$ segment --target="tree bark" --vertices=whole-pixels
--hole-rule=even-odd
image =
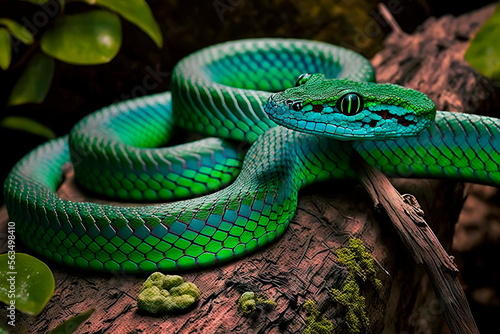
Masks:
[[[137,310],[135,299],[145,278],[119,274],[103,275],[71,271],[51,263],[56,280],[55,295],[42,313],[35,318],[17,313],[16,332],[23,333],[47,332],[66,319],[92,308],[97,309],[76,333],[301,333],[306,327],[307,313],[302,306],[307,299],[315,300],[326,318],[334,322],[337,334],[348,331],[342,306],[330,300],[328,290],[342,286],[347,271],[338,264],[334,250],[344,246],[352,236],[362,240],[379,264],[377,275],[384,285],[381,291],[363,289],[370,321],[367,333],[440,332],[443,324],[443,310],[424,271],[417,266],[386,220],[373,209],[373,202],[361,185],[354,182],[329,182],[321,185],[310,187],[301,192],[297,213],[283,237],[265,249],[233,262],[201,271],[181,273],[185,280],[195,283],[203,293],[201,299],[193,309],[185,313],[158,317],[147,316]],[[489,82],[481,77],[464,62],[463,55],[471,37],[492,11],[491,6],[482,10],[456,18],[448,16],[438,19],[430,18],[413,36],[394,32],[386,39],[385,48],[372,59],[376,68],[378,81],[396,83],[417,89],[429,95],[441,110],[472,111],[493,105],[494,94]],[[463,203],[463,184],[447,181],[400,179],[392,179],[400,193],[410,193],[416,196],[426,215],[426,221],[448,251],[452,243],[453,229]],[[257,312],[249,316],[238,314],[236,303],[244,289],[261,292],[278,304],[273,310]],[[60,189],[61,197],[81,200],[83,196],[68,177]],[[0,215],[0,227],[5,230],[7,217]],[[7,317],[3,307],[0,311],[1,322]],[[19,244],[19,251],[26,249]]]
[[[423,267],[430,279],[446,322],[452,334],[478,334],[479,332],[458,277],[458,269],[453,258],[446,252],[425,220],[425,215],[415,197],[409,194],[401,194],[395,190],[385,175],[364,161],[361,156],[354,156],[352,165],[356,169],[360,182],[366,189],[376,206],[382,212],[386,213],[396,233],[411,255],[416,264]]]

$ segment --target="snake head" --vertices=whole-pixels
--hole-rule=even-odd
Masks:
[[[331,137],[341,140],[387,139],[405,136],[414,136],[433,123],[436,111],[434,102],[421,92],[393,84],[381,84],[353,81],[342,79],[326,79],[323,74],[303,74],[298,78],[296,86],[270,96],[264,108],[269,117],[278,124],[294,130]]]

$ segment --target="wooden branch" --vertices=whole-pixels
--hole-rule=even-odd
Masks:
[[[432,282],[435,293],[441,304],[446,321],[452,334],[479,333],[465,295],[458,278],[458,270],[452,258],[446,252],[433,232],[424,219],[424,214],[415,198],[411,195],[401,195],[392,185],[385,175],[367,163],[362,157],[355,153],[353,159],[353,166],[356,170],[360,181],[374,201],[376,207],[387,214],[400,238],[417,264],[424,267]]]

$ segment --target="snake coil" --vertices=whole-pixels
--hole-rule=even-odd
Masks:
[[[329,179],[342,179],[354,177],[349,167],[349,156],[354,148],[372,165],[392,176],[443,177],[500,185],[500,123],[497,119],[466,114],[434,111],[423,94],[394,86],[374,84],[374,72],[368,61],[352,51],[320,42],[288,39],[251,39],[220,44],[195,52],[179,62],[173,72],[172,91],[114,104],[90,115],[77,124],[68,136],[50,141],[26,155],[12,170],[5,182],[4,191],[10,219],[17,223],[19,238],[33,251],[46,258],[70,267],[100,271],[117,271],[131,273],[160,271],[167,272],[209,266],[245,255],[270,243],[283,234],[295,212],[298,190],[305,185]],[[116,206],[63,200],[55,193],[63,178],[62,167],[71,161],[80,184],[95,193],[128,201],[169,201],[164,204],[137,206]],[[211,138],[170,148],[163,147],[174,124],[218,138]],[[396,137],[403,128],[416,129],[420,123],[420,104],[428,108],[435,119],[408,136]],[[233,140],[245,141],[253,144],[244,158]],[[304,76],[294,88],[298,77],[304,73],[322,73],[326,76]],[[391,130],[391,138],[381,140],[385,127]],[[346,94],[359,94],[337,103],[338,99]],[[301,101],[294,108],[290,101]]]

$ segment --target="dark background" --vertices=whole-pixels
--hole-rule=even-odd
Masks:
[[[147,35],[135,26],[123,20],[123,43],[119,55],[108,64],[95,66],[75,66],[57,62],[53,85],[44,103],[5,108],[5,104],[11,90],[29,54],[38,46],[26,47],[13,57],[13,67],[7,71],[0,71],[0,118],[11,115],[30,117],[51,128],[58,136],[66,134],[79,119],[99,108],[117,101],[168,90],[172,68],[179,59],[196,50],[223,41],[252,37],[289,37],[319,40],[336,44],[352,49],[370,58],[383,47],[383,40],[391,29],[378,15],[377,0],[328,0],[306,1],[278,0],[259,1],[243,0],[148,0],[154,15],[159,23],[164,37],[164,46],[160,50]],[[392,12],[395,19],[405,32],[412,33],[428,18],[446,15],[460,15],[495,1],[473,1],[387,0],[383,1]],[[0,127],[0,181],[4,179],[11,167],[26,153],[47,139],[41,137]],[[30,3],[16,0],[0,0],[0,17],[9,17],[21,23],[23,18],[32,19],[38,8]],[[487,328],[499,313],[500,301],[483,304],[471,299],[471,306],[482,332],[488,332]],[[469,267],[465,268],[466,285],[475,286],[483,282],[473,263],[489,250],[485,249],[469,252]],[[68,3],[67,14],[93,10],[91,6],[80,3]],[[39,37],[52,21],[48,25],[39,27],[35,35]],[[155,85],[145,85],[144,78],[154,78],[147,81]],[[3,193],[0,197],[0,205],[3,201]],[[500,281],[497,276],[495,285]],[[482,274],[488,275],[488,270]]]

